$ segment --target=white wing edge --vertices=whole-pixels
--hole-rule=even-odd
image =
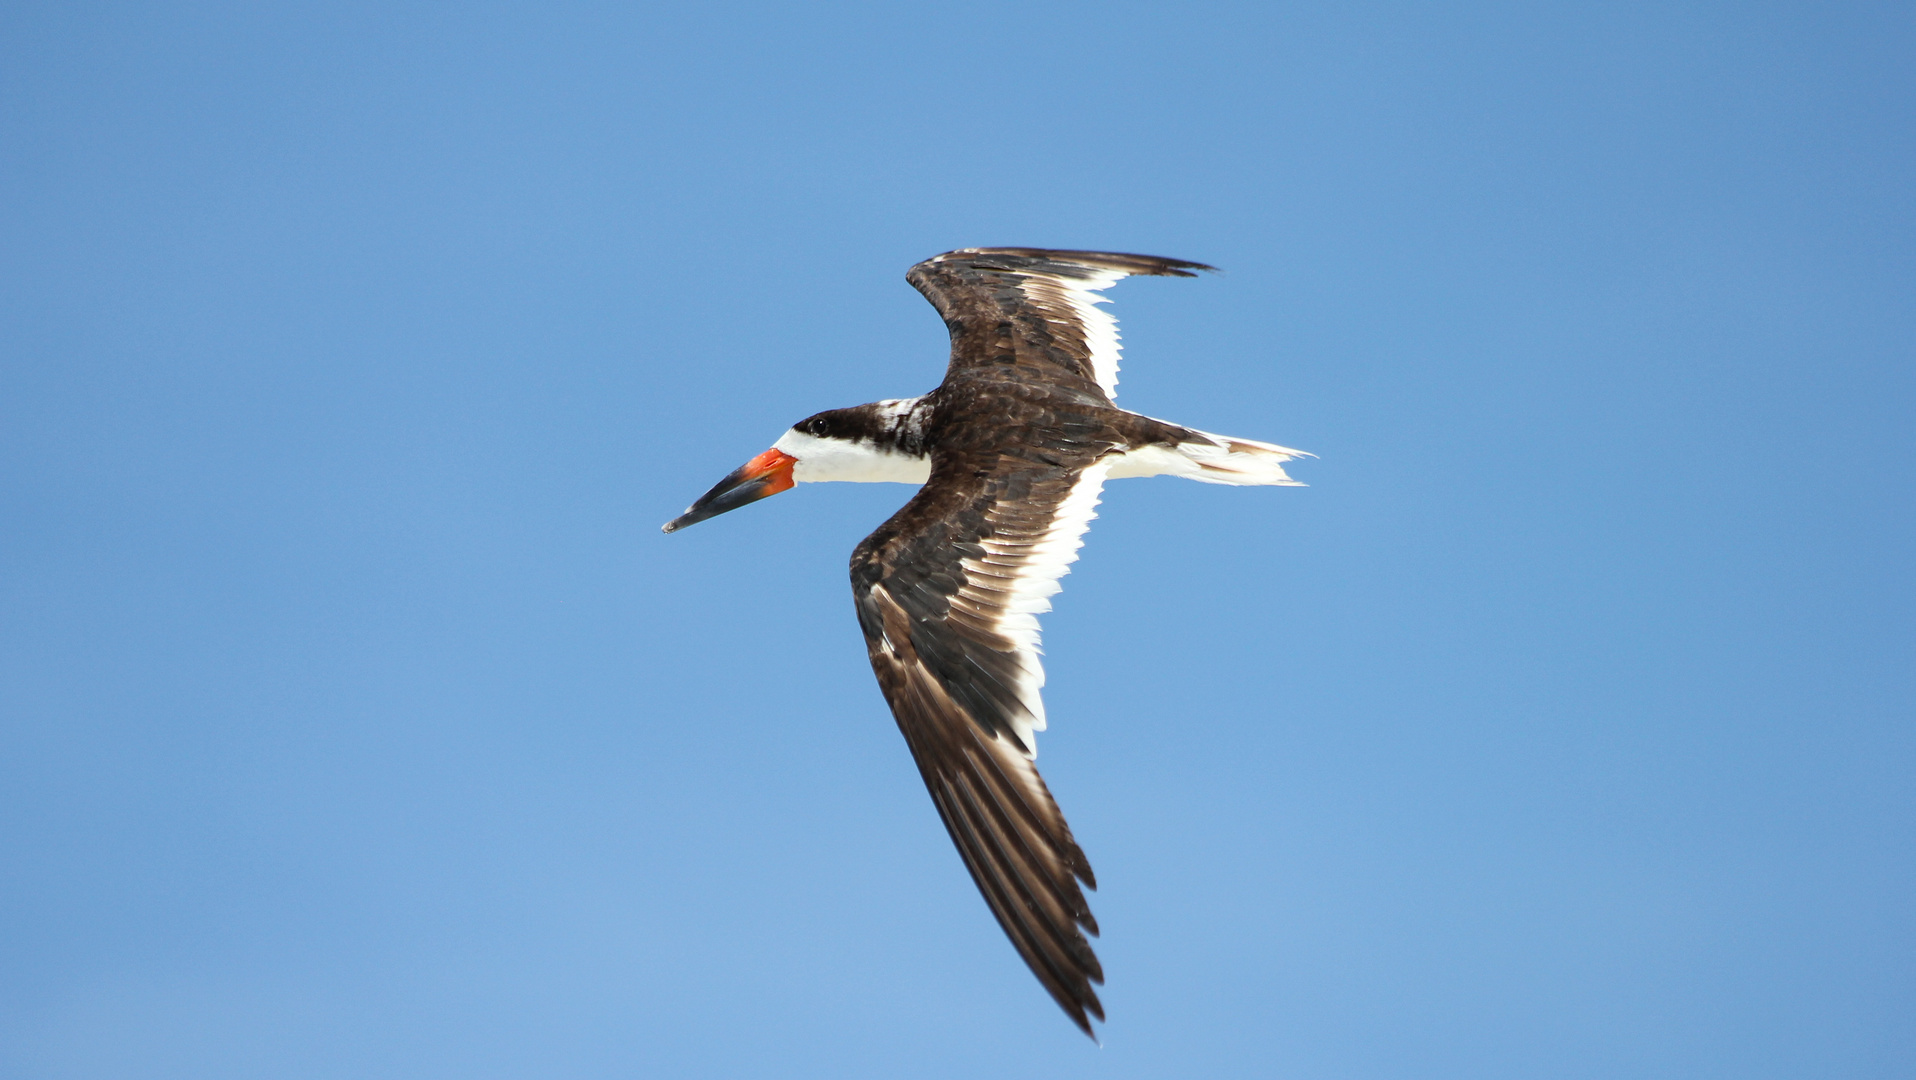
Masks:
[[[1034,536],[1000,535],[981,540],[986,556],[961,560],[966,573],[994,581],[996,589],[981,589],[968,580],[957,595],[971,602],[999,605],[1004,609],[994,628],[1015,643],[1019,675],[1013,689],[1028,715],[1010,719],[1014,730],[1032,758],[1036,756],[1035,732],[1047,728],[1041,691],[1046,679],[1041,659],[1041,629],[1038,616],[1052,610],[1051,597],[1063,589],[1058,579],[1068,573],[1096,511],[1110,460],[1093,463],[1081,473],[1051,519],[1048,527]]]
[[[1081,279],[1052,274],[1028,273],[1022,287],[1033,300],[1060,300],[1079,320],[1092,366],[1093,377],[1108,399],[1115,399],[1121,348],[1116,318],[1097,307],[1110,301],[1099,292],[1129,276],[1125,272],[1085,266],[1088,277]]]

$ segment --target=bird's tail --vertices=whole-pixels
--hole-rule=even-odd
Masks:
[[[1109,477],[1176,475],[1208,483],[1244,486],[1306,486],[1288,476],[1283,467],[1286,462],[1314,454],[1261,441],[1219,435],[1190,429],[1180,429],[1185,435],[1180,442],[1141,447],[1125,453],[1109,472]]]
[[[1294,459],[1316,457],[1310,453],[1265,442],[1198,432],[1208,442],[1196,441],[1178,444],[1177,452],[1195,465],[1195,471],[1183,474],[1202,482],[1233,485],[1306,486],[1287,475],[1282,465]]]

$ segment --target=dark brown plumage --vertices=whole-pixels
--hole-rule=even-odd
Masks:
[[[1089,468],[1116,448],[1188,440],[1192,432],[1117,409],[1100,386],[1085,321],[1054,280],[1091,280],[1099,271],[1187,276],[1202,264],[1132,255],[1021,249],[952,252],[917,265],[906,276],[943,315],[953,340],[946,380],[931,396],[925,442],[931,449],[931,479],[907,505],[857,547],[851,562],[854,592],[874,671],[954,843],[1004,931],[1048,992],[1083,1031],[1105,1015],[1092,984],[1103,983],[1103,969],[1084,935],[1099,932],[1079,883],[1095,889],[1095,876],[1010,721],[1030,717],[1020,684],[1033,660],[1021,642],[1003,633],[1012,581]]]
[[[1265,443],[1221,437],[1144,417],[1113,405],[1119,351],[1115,323],[1096,307],[1097,292],[1129,274],[1191,277],[1203,264],[1130,254],[1014,248],[953,251],[919,263],[906,278],[936,306],[951,334],[951,354],[944,381],[927,396],[826,411],[806,419],[664,526],[670,532],[804,482],[839,480],[920,482],[918,494],[855,548],[850,567],[856,608],[877,680],[954,844],[1001,927],[1048,993],[1086,1034],[1105,1015],[1096,991],[1104,972],[1087,938],[1099,932],[1083,891],[1096,885],[1091,868],[1034,764],[1035,732],[1045,727],[1038,619],[1073,559],[1107,477],[1172,474],[1222,484],[1293,484],[1280,466],[1301,452]]]

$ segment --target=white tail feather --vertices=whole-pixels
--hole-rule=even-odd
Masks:
[[[1315,457],[1307,452],[1259,441],[1198,432],[1204,441],[1185,442],[1172,447],[1158,446],[1142,447],[1128,451],[1121,456],[1108,474],[1109,479],[1158,475],[1179,475],[1202,482],[1239,486],[1306,486],[1286,475],[1283,464],[1299,457]]]

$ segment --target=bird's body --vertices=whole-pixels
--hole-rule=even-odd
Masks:
[[[856,608],[875,673],[952,839],[1003,929],[1048,992],[1084,1031],[1104,1013],[1092,985],[1104,977],[1084,933],[1098,933],[1080,885],[1096,887],[1091,869],[1033,764],[1036,731],[1045,728],[1037,615],[1049,610],[1108,478],[1170,474],[1225,485],[1293,485],[1281,465],[1303,453],[1263,442],[1218,436],[1128,412],[1114,406],[1118,348],[1115,321],[1095,307],[1097,292],[1129,274],[1188,276],[1202,264],[1113,253],[1000,248],[958,250],[920,263],[907,277],[944,316],[953,341],[945,382],[928,395],[823,412],[801,422],[665,527],[674,530],[799,483],[838,480],[919,483],[920,492],[856,548],[850,565]]]

